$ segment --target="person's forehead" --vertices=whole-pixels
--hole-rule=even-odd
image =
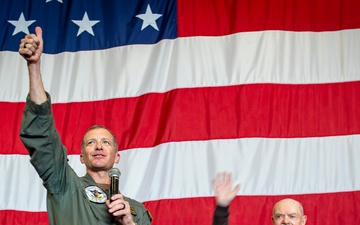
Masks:
[[[108,139],[112,138],[112,135],[107,129],[103,128],[95,128],[93,129],[88,131],[85,136],[85,139],[102,138],[108,138]]]
[[[299,204],[295,201],[285,200],[287,201],[282,201],[276,204],[275,209],[275,213],[285,213],[289,214],[296,213],[300,213],[299,210]]]

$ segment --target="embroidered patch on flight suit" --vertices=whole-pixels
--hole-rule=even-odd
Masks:
[[[137,213],[133,207],[131,205],[130,210],[131,214],[134,216],[138,215],[137,214]]]
[[[85,190],[87,196],[90,201],[97,203],[105,203],[107,199],[107,196],[105,192],[100,188],[96,186],[88,186],[90,187],[86,187]]]

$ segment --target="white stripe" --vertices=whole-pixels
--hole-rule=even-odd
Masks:
[[[4,194],[0,199],[0,210],[7,209],[15,210],[36,211],[46,211],[46,193],[42,185],[42,181],[38,176],[35,170],[30,163],[30,157],[22,155],[0,155],[0,168],[3,174],[2,182],[0,182],[0,186],[1,190],[4,190]]]
[[[262,139],[258,138],[167,143],[151,149],[134,149],[121,152],[121,160],[119,166],[122,173],[120,180],[121,185],[120,190],[126,195],[141,201],[208,196],[214,196],[211,181],[219,171],[231,171],[234,175],[234,183],[242,183],[239,195],[269,195],[341,192],[360,190],[359,162],[360,152],[356,146],[360,146],[360,135],[318,138],[284,139]],[[5,190],[6,198],[2,198],[0,209],[12,209],[30,211],[45,211],[45,191],[35,171],[30,164],[28,156],[14,155],[1,155],[0,160],[0,171],[8,171],[2,176],[1,190]],[[70,155],[69,159],[75,170],[79,175],[83,175],[85,171],[84,165],[79,163],[79,155]]]
[[[173,40],[164,40],[155,45],[134,45],[98,51],[89,51],[73,53],[64,53],[56,55],[42,55],[42,71],[45,87],[52,95],[53,102],[67,102],[100,100],[121,97],[138,96],[145,93],[156,92],[165,92],[176,88],[218,86],[252,83],[287,83],[291,84],[304,83],[324,83],[360,80],[360,29],[332,32],[296,32],[274,31],[239,33],[233,35],[217,37],[199,37],[181,38]],[[18,102],[24,102],[28,91],[28,84],[26,63],[16,52],[0,52],[0,97],[1,101]]]

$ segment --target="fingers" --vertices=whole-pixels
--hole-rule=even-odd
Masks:
[[[240,189],[240,184],[238,184],[233,188],[233,192],[236,194]]]
[[[110,201],[107,201],[107,204],[109,208],[109,213],[116,217],[128,214],[130,215],[130,203],[124,200],[122,195],[121,194],[117,194],[113,196],[112,196],[111,200],[112,200],[111,204]]]
[[[21,42],[20,46],[20,50],[23,49],[24,51],[24,53],[33,54],[36,50],[38,48],[38,44],[37,43],[33,38],[34,37],[28,36],[26,36]]]
[[[117,204],[113,207],[109,209],[109,214],[110,212],[113,216],[117,217],[125,215],[130,215],[131,211],[130,213],[130,206],[128,202],[124,202]]]
[[[224,172],[223,175],[222,180],[223,178],[223,183],[228,184],[232,183],[231,182],[232,177],[230,176],[232,176],[231,173]]]
[[[42,28],[40,27],[36,27],[35,30],[36,36],[41,43],[42,41]]]
[[[234,188],[237,192],[238,191],[240,190],[241,184],[237,184]]]
[[[235,194],[240,190],[240,184],[236,184],[232,189],[232,174],[229,172],[222,172],[218,173],[212,183],[215,191],[217,195],[220,195],[228,193]]]
[[[33,42],[29,36],[28,35],[23,39],[22,38],[21,42],[19,46],[19,52],[22,56],[26,57],[30,57],[33,53],[33,50],[35,50],[36,44],[34,48],[33,43]]]
[[[230,205],[231,202],[235,197],[237,193],[240,189],[240,184],[238,184],[233,187],[232,186],[232,174],[229,172],[221,172],[219,173],[218,173],[213,181],[213,184],[215,192],[216,204],[220,206],[226,207]]]
[[[231,173],[227,172],[218,172],[216,176],[212,183],[215,188],[221,185],[231,185],[232,177]]]
[[[22,39],[21,40],[19,47],[19,54],[23,56],[28,62],[37,62],[39,59],[43,49],[42,29],[40,27],[36,27],[35,32],[37,34],[28,34]]]

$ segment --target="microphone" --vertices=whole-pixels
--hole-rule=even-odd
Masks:
[[[114,195],[120,193],[119,190],[119,178],[121,174],[120,170],[117,168],[112,168],[108,173],[108,174],[110,178],[110,202],[112,201],[111,198]]]

